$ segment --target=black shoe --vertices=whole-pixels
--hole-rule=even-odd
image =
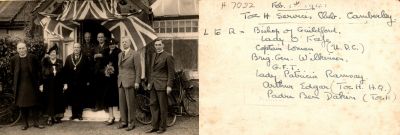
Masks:
[[[130,131],[134,129],[135,127],[135,125],[129,125],[127,129],[124,130],[129,131]]]
[[[115,120],[115,116],[112,120],[111,118],[111,121],[107,121],[103,122],[107,125],[111,125],[114,124]]]
[[[79,119],[77,120],[83,120],[83,117],[81,116],[76,117]]]
[[[166,130],[167,129],[161,129],[156,132],[159,134],[164,133]]]
[[[53,119],[48,119],[47,124],[47,125],[52,126],[54,122],[53,123]]]
[[[76,116],[71,116],[69,119],[69,120],[73,120],[77,118]]]
[[[38,124],[34,124],[33,127],[40,129],[46,128],[43,126]]]
[[[26,130],[30,127],[27,125],[25,125],[21,127],[21,130]]]
[[[153,128],[149,130],[144,133],[150,133],[158,131],[158,129],[155,129]]]
[[[94,110],[92,107],[92,111],[97,112],[97,111],[101,111],[103,109],[98,108],[94,108]]]
[[[116,128],[118,129],[122,129],[127,127],[126,123],[125,125],[121,124]]]
[[[61,118],[55,118],[54,121],[54,123],[61,123]]]

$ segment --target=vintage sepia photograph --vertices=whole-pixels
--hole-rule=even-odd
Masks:
[[[199,134],[199,46],[199,0],[0,0],[0,134],[5,135],[111,135],[168,134],[166,135],[184,134],[195,135]]]

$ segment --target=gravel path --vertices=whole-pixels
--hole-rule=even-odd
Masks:
[[[4,127],[0,128],[0,135],[144,135],[147,130],[152,127],[149,125],[145,125],[137,124],[136,128],[132,131],[128,131],[117,129],[118,124],[117,121],[114,125],[108,126],[105,125],[101,122],[90,122],[68,121],[63,121],[62,123],[51,126],[47,126],[43,129],[38,129],[31,127],[27,130],[23,131],[20,129],[22,125],[18,125],[11,127]],[[199,135],[199,117],[192,117],[182,116],[177,118],[177,123],[173,126],[168,128],[164,135],[175,135],[179,134],[192,135]]]

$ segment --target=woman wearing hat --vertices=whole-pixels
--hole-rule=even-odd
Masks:
[[[45,57],[42,61],[42,68],[43,84],[43,88],[41,88],[44,92],[45,113],[49,116],[48,119],[47,123],[48,125],[52,125],[54,123],[59,123],[61,118],[56,118],[57,113],[58,114],[63,114],[65,110],[63,94],[63,82],[61,70],[63,65],[63,63],[61,59],[57,59],[58,49],[57,45],[56,44],[48,50],[49,57]]]
[[[119,102],[118,97],[118,88],[117,84],[118,70],[118,55],[121,51],[121,49],[117,48],[119,42],[114,39],[111,39],[109,44],[109,48],[105,48],[103,56],[104,56],[104,60],[108,63],[105,68],[106,84],[105,83],[104,103],[105,107],[108,108],[109,118],[105,123],[107,125],[111,125],[115,122],[115,118],[113,112],[113,107],[114,107],[118,106]]]

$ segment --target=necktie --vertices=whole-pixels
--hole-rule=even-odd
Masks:
[[[125,55],[125,51],[122,51],[122,59],[124,59]]]
[[[156,53],[155,60],[157,60],[161,53]]]

